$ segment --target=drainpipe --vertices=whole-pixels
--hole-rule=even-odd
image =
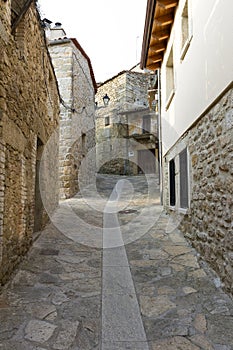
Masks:
[[[159,176],[160,194],[160,200],[162,206],[163,204],[163,173],[162,150],[162,134],[161,115],[161,73],[160,69],[157,70],[158,80],[158,130],[159,148]]]

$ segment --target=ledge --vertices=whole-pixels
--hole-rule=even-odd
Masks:
[[[175,94],[175,90],[173,88],[166,102],[166,111],[169,109],[170,105]]]
[[[182,62],[187,52],[190,45],[191,41],[193,37],[193,35],[189,38],[188,38],[182,48],[181,53],[180,59]]]
[[[187,207],[186,209],[182,208],[178,208],[178,213],[186,215],[184,214],[188,214],[189,209]]]

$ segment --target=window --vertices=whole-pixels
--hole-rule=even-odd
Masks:
[[[85,156],[86,150],[86,134],[84,133],[82,133],[81,140],[81,144],[82,152],[83,156]]]
[[[189,200],[188,195],[188,165],[187,148],[185,148],[181,153],[180,151],[179,157],[180,177],[180,207],[186,209],[188,208],[188,204]]]
[[[173,47],[172,47],[167,61],[166,68],[166,101],[167,99],[166,109],[168,109],[174,95],[174,75],[173,56]]]
[[[109,117],[105,117],[105,126],[111,125],[110,124],[110,117],[108,116]]]
[[[170,199],[170,206],[175,206],[176,202],[176,197],[175,180],[175,162],[173,158],[169,163],[169,177]]]
[[[145,116],[143,116],[142,127],[142,132],[143,134],[148,133],[150,133],[151,129],[151,116],[147,115]]]
[[[189,14],[188,0],[186,0],[185,3],[182,13],[181,22],[181,27],[182,25],[181,32],[181,60],[183,60],[187,51],[189,47],[192,36],[191,34],[191,30]]]

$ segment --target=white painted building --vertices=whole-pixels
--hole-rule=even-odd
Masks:
[[[142,55],[141,67],[159,71],[161,92],[160,107],[160,136],[163,179],[163,201],[165,208],[177,218],[181,228],[204,257],[220,275],[227,290],[232,292],[233,273],[231,252],[232,242],[233,153],[233,44],[233,23],[232,19],[233,9],[233,2],[229,0],[148,0]]]

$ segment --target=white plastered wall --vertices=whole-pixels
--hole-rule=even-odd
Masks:
[[[230,83],[233,79],[233,23],[232,19],[233,7],[233,0],[188,0],[190,34],[189,32],[190,44],[182,61],[181,59],[182,47],[181,43],[182,25],[182,14],[185,3],[185,0],[180,0],[176,13],[174,23],[161,70],[162,102],[162,131],[163,155],[173,146],[180,137],[213,102]],[[166,94],[166,65],[172,46],[173,50],[174,78],[175,92],[169,106]]]

